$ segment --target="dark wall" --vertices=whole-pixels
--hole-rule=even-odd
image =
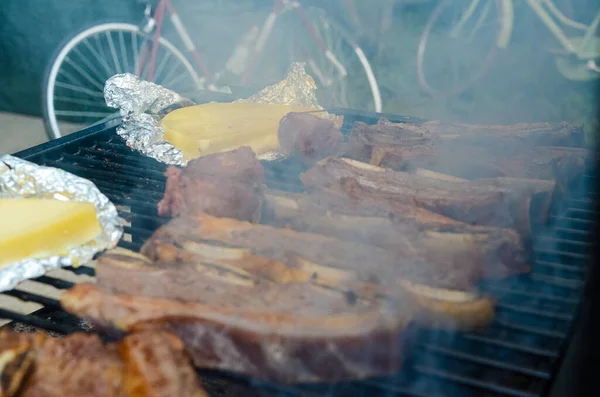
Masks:
[[[139,20],[141,14],[135,13],[135,9],[139,8],[134,0],[0,0],[0,111],[11,111],[28,114],[40,114],[41,86],[47,64],[60,43],[77,30],[96,21],[110,20]]]

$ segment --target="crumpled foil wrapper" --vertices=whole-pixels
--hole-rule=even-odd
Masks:
[[[141,79],[131,74],[118,74],[107,80],[104,90],[105,99],[108,106],[119,109],[124,122],[117,129],[117,134],[124,138],[128,147],[161,162],[172,165],[186,165],[182,152],[164,139],[164,132],[160,124],[161,119],[169,112],[178,108],[195,105],[193,101],[161,86]],[[317,87],[313,78],[305,72],[306,64],[298,62],[291,65],[285,79],[271,86],[265,88],[248,98],[234,101],[239,102],[295,105],[323,109],[318,103],[316,96]],[[260,155],[261,160],[277,160],[286,156],[278,150]],[[328,114],[323,116],[333,121],[339,129],[343,122],[343,116]]]
[[[25,280],[41,276],[50,270],[70,266],[78,266],[91,261],[96,253],[115,247],[123,234],[123,229],[115,206],[96,187],[92,182],[56,168],[45,167],[8,155],[0,155],[0,198],[43,198],[70,201],[82,201],[94,203],[102,232],[95,239],[82,246],[74,248],[65,256],[55,256],[44,258],[31,258],[6,266],[0,267],[0,292],[13,289],[16,285]]]

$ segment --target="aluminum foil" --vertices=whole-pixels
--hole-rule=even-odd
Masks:
[[[130,148],[166,164],[175,165],[186,165],[182,152],[164,139],[164,132],[160,124],[162,117],[172,110],[182,107],[194,105],[195,103],[164,87],[141,79],[131,74],[118,74],[107,80],[104,90],[105,99],[108,106],[119,109],[124,122],[117,129],[117,134],[124,138]],[[305,72],[305,63],[293,63],[289,68],[286,78],[280,82],[265,88],[248,98],[236,100],[235,102],[296,105],[323,109],[318,103],[316,96],[317,87],[314,79]],[[286,156],[282,153],[274,151],[258,156],[263,160],[277,160]],[[322,116],[333,121],[339,129],[342,125],[344,117],[330,114]]]
[[[93,203],[96,208],[97,214],[102,230],[101,234],[93,240],[82,246],[73,249],[65,256],[55,256],[44,258],[31,258],[0,268],[0,292],[12,289],[19,283],[27,279],[38,277],[50,270],[62,267],[71,266],[75,267],[91,261],[96,253],[115,247],[123,234],[123,229],[116,208],[95,186],[92,182],[59,169],[40,166],[9,155],[0,155],[0,198],[41,198],[74,201],[84,201]]]

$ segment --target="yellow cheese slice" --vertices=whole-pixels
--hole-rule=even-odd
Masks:
[[[187,160],[213,153],[230,150],[243,146],[249,146],[259,155],[278,148],[279,144],[277,136],[280,121],[288,112],[302,112],[319,110],[315,108],[273,104],[238,103],[210,103],[178,109],[166,115],[161,122],[164,132],[165,139],[181,151]],[[314,113],[319,116],[324,113]]]
[[[41,258],[56,255],[63,255],[71,248],[85,244],[101,233],[101,227],[97,218],[95,206],[91,203],[72,202],[48,199],[31,199],[0,199],[0,267],[31,257]]]

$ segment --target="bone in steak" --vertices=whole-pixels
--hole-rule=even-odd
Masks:
[[[391,132],[393,128],[417,130],[446,139],[459,139],[468,142],[489,142],[493,139],[497,142],[505,142],[512,145],[522,145],[531,147],[540,146],[552,146],[583,147],[585,143],[585,136],[582,126],[564,122],[556,123],[539,122],[535,123],[523,123],[504,125],[483,125],[452,123],[437,121],[430,121],[422,124],[400,123],[394,123],[382,117],[375,126],[389,128]]]
[[[420,230],[415,224],[406,222],[398,223],[387,217],[350,215],[336,212],[328,207],[323,207],[311,200],[311,196],[300,195],[269,191],[265,196],[265,208],[263,212],[271,224],[282,227],[289,227],[297,231],[331,236],[343,240],[369,244],[390,250],[418,250],[425,260],[436,263],[441,267],[457,268],[467,263],[476,263],[483,278],[503,277],[529,271],[527,253],[517,232],[511,229],[489,228],[482,227],[462,230],[440,231],[435,228]]]
[[[401,367],[405,346],[412,341],[409,329],[414,317],[427,317],[430,325],[450,324],[470,327],[487,325],[493,319],[493,304],[491,300],[456,291],[433,290],[420,293],[422,287],[409,283],[400,283],[384,297],[378,297],[369,286],[351,282],[352,277],[320,267],[312,276],[315,267],[297,268],[295,274],[298,278],[280,277],[275,273],[246,264],[258,258],[246,253],[241,256],[213,246],[212,254],[189,246],[179,249],[181,262],[154,262],[142,255],[123,250],[108,252],[100,257],[98,265],[98,283],[94,285],[78,285],[64,294],[60,301],[68,311],[91,319],[101,327],[117,327],[124,331],[156,329],[169,329],[180,337],[198,367],[228,370],[258,377],[287,382],[335,381],[345,379],[356,379],[395,372]],[[325,286],[318,284],[322,274],[329,285]],[[132,280],[132,284],[123,285],[122,279]],[[268,266],[268,260],[256,263]]]
[[[280,123],[278,131],[278,137],[280,145],[284,152],[290,155],[298,157],[308,166],[328,156],[338,154],[342,148],[344,142],[342,133],[337,129],[332,121],[320,118],[313,114],[309,113],[304,113],[292,112],[283,117]]]
[[[590,151],[574,147],[539,146],[540,142],[548,144],[571,143],[579,142],[573,137],[582,132],[567,128],[543,129],[548,136],[559,136],[555,139],[527,139],[527,133],[539,133],[539,128],[532,127],[528,130],[510,126],[504,127],[466,126],[464,131],[457,127],[447,131],[437,123],[413,124],[392,123],[380,121],[376,126],[357,122],[352,130],[345,152],[346,157],[391,169],[404,170],[414,167],[421,167],[468,179],[498,177],[502,176],[541,179],[555,179],[563,186],[568,185],[569,180],[580,174],[584,166],[584,160],[592,155]],[[578,131],[572,137],[567,131]],[[483,132],[474,128],[481,128]],[[568,135],[563,137],[562,132]]]
[[[21,371],[14,371],[15,366],[10,365],[2,367],[0,377],[3,381],[18,381],[18,394],[12,394],[21,397],[50,397],[54,396],[69,397],[83,396],[98,397],[169,397],[173,396],[190,397],[203,397],[207,396],[195,375],[195,371],[184,352],[182,342],[173,335],[165,331],[131,334],[117,344],[103,344],[96,335],[86,334],[75,334],[59,339],[46,337],[42,334],[34,334],[9,332],[0,334],[0,357],[12,357],[16,351],[26,351],[33,364],[25,369],[20,361]],[[27,373],[22,377],[24,369]]]
[[[262,189],[265,183],[264,169],[250,147],[242,147],[236,150],[208,155],[191,161],[182,169],[171,167],[167,170],[167,181],[164,196],[158,206],[159,216],[175,216],[198,213],[207,213],[215,216],[232,217],[243,220],[255,221],[259,218],[262,199]]]
[[[343,379],[357,379],[378,374],[392,374],[402,366],[403,334],[411,317],[398,315],[399,308],[386,308],[381,304],[358,299],[349,301],[346,295],[336,291],[308,289],[302,284],[292,286],[286,285],[270,290],[265,287],[253,293],[254,286],[248,279],[240,278],[229,286],[210,278],[200,285],[198,293],[206,297],[200,302],[185,302],[153,297],[144,297],[110,293],[92,285],[79,285],[63,295],[61,302],[68,311],[91,318],[99,326],[117,326],[124,331],[159,329],[169,329],[181,338],[197,367],[227,370],[278,381],[289,382],[336,381]]]
[[[515,228],[525,239],[529,238],[531,233],[530,218],[530,204],[533,197],[539,194],[546,197],[541,201],[548,201],[554,191],[543,190],[553,188],[555,184],[515,183],[510,187],[507,182],[479,181],[471,181],[457,182],[432,178],[425,176],[393,171],[348,159],[330,157],[322,160],[302,175],[301,179],[305,187],[310,190],[318,190],[323,189],[341,191],[351,198],[365,195],[392,206],[399,202],[408,205],[413,205],[465,223],[506,228]],[[538,218],[545,218],[546,214],[533,214]],[[539,211],[547,211],[546,206]]]
[[[156,257],[156,250],[162,242],[178,245],[188,242],[209,242],[232,248],[241,248],[249,250],[255,254],[287,263],[299,261],[306,261],[320,265],[354,272],[361,281],[395,285],[398,279],[407,279],[436,287],[464,290],[472,287],[481,277],[482,270],[476,261],[463,263],[450,262],[442,264],[427,260],[423,247],[416,242],[401,240],[393,251],[362,243],[349,242],[321,235],[298,232],[288,229],[248,223],[226,218],[218,218],[205,215],[196,215],[192,217],[177,218],[160,227],[144,245],[140,252],[150,257]]]

